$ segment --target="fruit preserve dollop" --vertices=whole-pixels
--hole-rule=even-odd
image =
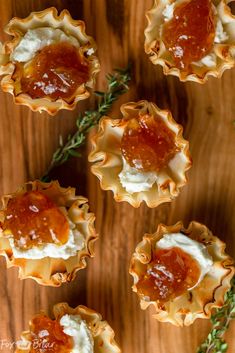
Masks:
[[[176,6],[174,11],[173,18],[163,25],[163,41],[166,47],[170,52],[173,55],[176,66],[181,69],[187,69],[189,65],[193,62],[199,61],[201,59],[211,52],[213,46],[215,35],[215,16],[211,0],[192,0],[183,2],[181,5]]]
[[[177,247],[174,247],[169,249],[157,249],[153,255],[152,261],[148,264],[146,274],[141,278],[137,284],[138,294],[142,297],[149,298],[150,301],[158,301],[163,303],[181,295],[191,288],[196,285],[200,276],[200,269],[199,265],[195,259],[184,251]]]
[[[69,98],[73,95],[78,87],[89,80],[89,63],[87,59],[79,53],[78,49],[69,43],[65,42],[60,42],[58,43],[49,45],[44,47],[41,51],[37,53],[33,59],[22,67],[21,68],[21,89],[23,93],[26,93],[33,98],[38,98],[49,97],[55,100],[60,98],[64,99]]]
[[[31,342],[30,353],[43,353],[47,352],[56,353],[71,353],[73,346],[73,341],[71,337],[67,335],[63,332],[63,328],[58,321],[51,319],[44,315],[38,315],[31,320],[30,328]]]
[[[5,219],[3,225],[3,230],[13,235],[15,244],[18,248],[27,249],[46,243],[53,243],[61,245],[68,241],[69,231],[69,223],[65,216],[62,212],[46,195],[39,191],[30,191],[17,196],[9,200],[5,214]]]
[[[175,134],[171,131],[160,117],[150,115],[146,114],[147,115],[141,115],[135,118],[129,120],[124,132],[121,142],[121,151],[123,156],[129,165],[140,171],[146,172],[153,171],[158,171],[167,166],[168,162],[172,159],[178,150],[178,149],[175,143]]]

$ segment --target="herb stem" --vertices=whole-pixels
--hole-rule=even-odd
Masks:
[[[53,169],[63,164],[72,156],[76,157],[80,157],[82,155],[76,150],[80,147],[85,143],[87,133],[88,133],[91,128],[97,125],[101,117],[109,112],[112,107],[113,103],[123,94],[128,91],[129,87],[130,75],[130,69],[129,67],[123,70],[121,69],[116,69],[113,74],[108,74],[106,77],[108,86],[106,91],[96,91],[95,93],[100,99],[96,110],[90,110],[86,111],[82,114],[80,114],[76,122],[77,130],[73,135],[69,135],[65,144],[61,135],[59,141],[59,146],[53,155],[52,159],[48,168],[45,174],[41,179],[43,181],[50,181],[50,174]]]
[[[225,333],[229,327],[231,320],[235,319],[235,275],[232,280],[230,290],[226,293],[225,298],[224,305],[220,308],[216,309],[211,317],[212,327],[206,339],[200,346],[197,351],[197,353],[227,353],[228,345],[223,338]]]

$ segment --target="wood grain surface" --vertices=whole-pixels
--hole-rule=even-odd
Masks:
[[[54,5],[58,10],[67,8],[75,19],[84,19],[87,25],[87,32],[96,38],[102,69],[97,82],[97,89],[105,89],[105,74],[111,71],[113,67],[124,67],[130,60],[133,70],[132,88],[129,93],[122,97],[112,110],[112,115],[118,117],[120,104],[132,100],[147,99],[156,103],[162,108],[170,108],[176,121],[183,125],[185,138],[189,140],[193,161],[193,167],[189,173],[189,182],[175,201],[170,204],[165,204],[155,209],[149,209],[143,204],[138,210],[125,203],[116,203],[111,192],[105,192],[101,190],[97,179],[91,174],[87,159],[88,145],[83,151],[83,158],[74,159],[55,171],[53,177],[59,179],[63,186],[75,186],[80,194],[89,197],[90,208],[96,215],[96,227],[101,239],[96,243],[95,259],[89,260],[88,268],[79,272],[75,281],[59,288],[50,288],[41,286],[31,280],[19,281],[16,269],[6,270],[5,260],[0,257],[0,341],[5,340],[13,342],[19,337],[22,330],[27,329],[30,318],[41,309],[51,312],[52,306],[57,302],[66,301],[73,306],[84,304],[100,312],[115,330],[117,341],[121,346],[124,353],[194,353],[196,348],[207,335],[210,325],[208,320],[197,320],[190,328],[177,328],[169,324],[158,323],[151,316],[153,310],[141,311],[136,294],[131,291],[132,279],[128,273],[129,262],[136,245],[145,233],[155,231],[158,223],[172,224],[182,219],[186,226],[192,219],[204,223],[217,235],[227,243],[227,250],[231,255],[235,256],[235,128],[233,124],[235,117],[235,69],[226,72],[220,80],[211,78],[204,86],[194,83],[180,83],[177,78],[163,76],[161,68],[153,66],[145,54],[143,47],[146,22],[145,13],[152,5],[152,0],[0,0],[0,41],[7,40],[3,28],[13,16],[26,17],[32,11],[38,11]],[[57,148],[59,135],[66,137],[69,132],[73,132],[78,111],[94,105],[94,98],[80,104],[75,112],[60,112],[56,117],[50,117],[45,114],[32,113],[28,108],[14,105],[11,96],[0,92],[0,194],[11,192],[24,182],[40,177],[47,168],[53,152]],[[235,352],[235,321],[226,336],[230,346],[228,353]],[[11,348],[1,347],[3,353],[14,352]]]

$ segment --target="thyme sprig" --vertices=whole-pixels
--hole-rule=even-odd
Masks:
[[[42,181],[46,181],[50,180],[49,175],[54,168],[59,166],[63,164],[72,156],[76,157],[80,157],[82,155],[76,150],[80,147],[85,143],[87,133],[88,133],[91,128],[97,125],[101,117],[109,112],[114,102],[123,94],[128,91],[129,87],[130,75],[130,69],[129,67],[123,70],[121,69],[115,69],[113,73],[106,76],[108,86],[106,91],[96,91],[95,94],[99,97],[99,101],[96,109],[85,111],[82,115],[81,113],[76,121],[76,125],[77,129],[75,133],[67,137],[66,142],[64,142],[62,136],[60,136],[59,141],[59,146],[53,155],[51,162],[45,174],[41,179]]]
[[[228,346],[223,337],[228,328],[230,323],[232,319],[235,319],[235,277],[233,277],[231,285],[231,289],[226,293],[225,298],[225,302],[222,308],[216,309],[212,316],[211,315],[212,328],[205,341],[201,345],[198,349],[197,353],[223,353],[227,352]]]

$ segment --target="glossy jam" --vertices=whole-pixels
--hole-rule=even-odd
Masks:
[[[183,2],[182,4],[175,7],[173,18],[163,25],[163,41],[166,47],[173,55],[176,66],[181,69],[187,69],[192,62],[198,61],[211,52],[213,46],[215,35],[215,17],[212,6],[211,0],[192,0]]]
[[[5,213],[5,220],[3,224],[3,230],[11,233],[14,237],[15,244],[18,248],[27,249],[31,248],[31,247],[46,243],[53,243],[61,245],[67,242],[69,234],[69,225],[67,219],[54,203],[44,194],[38,191],[30,191],[14,198],[9,201]]]
[[[160,117],[154,117],[150,115],[144,115],[130,120],[125,128],[121,143],[121,147],[122,155],[130,166],[144,172],[153,171],[158,171],[167,166],[168,162],[173,158],[178,149],[175,144],[175,135],[166,125]]]
[[[33,98],[51,97],[54,100],[61,98],[65,99],[71,97],[79,86],[89,80],[89,63],[87,59],[81,56],[76,48],[70,44],[65,42],[54,44],[52,44],[43,48],[31,61],[24,66],[21,81],[21,89],[23,93],[27,93]]]
[[[138,293],[142,297],[146,297],[153,301],[158,301],[163,303],[183,294],[188,289],[193,287],[197,283],[200,276],[200,269],[198,263],[188,254],[179,248],[175,247],[170,249],[158,249],[153,256],[153,260],[148,265],[146,274],[141,278],[137,284]]]
[[[31,340],[31,346],[30,353],[43,353],[47,352],[56,353],[71,353],[73,346],[73,341],[71,337],[67,335],[63,332],[63,328],[57,320],[52,320],[46,316],[42,315],[37,315],[31,322],[30,328]]]

